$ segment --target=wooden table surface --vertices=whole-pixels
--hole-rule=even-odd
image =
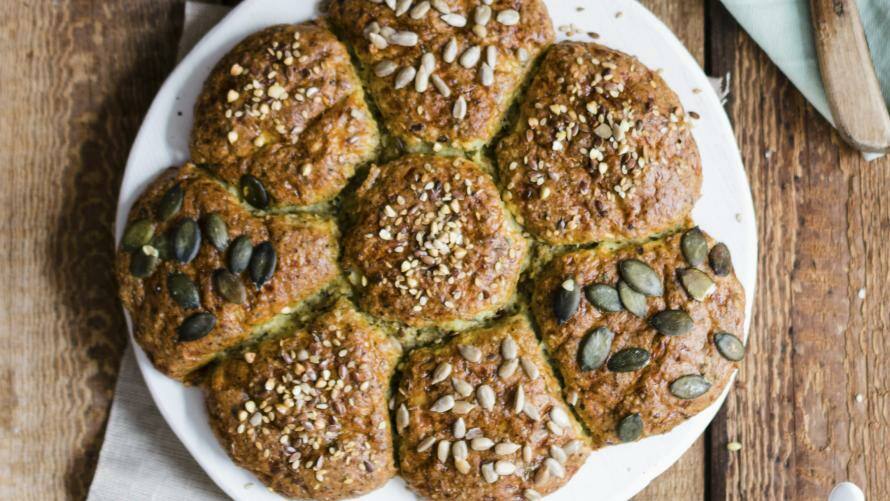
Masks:
[[[710,75],[733,75],[728,108],[751,183],[759,227],[760,247],[758,286],[748,354],[729,399],[713,425],[682,459],[638,497],[646,500],[741,499],[824,499],[835,483],[849,479],[864,488],[869,500],[890,500],[890,245],[890,158],[868,164],[846,145],[715,0],[647,0],[643,1],[674,30]],[[0,429],[0,498],[24,500],[83,499],[88,488],[101,443],[125,333],[111,273],[112,227],[119,185],[130,145],[151,99],[173,66],[183,13],[182,0],[5,0],[0,3],[0,96],[5,104],[0,117],[0,243]],[[729,452],[729,442],[741,443],[741,451]]]

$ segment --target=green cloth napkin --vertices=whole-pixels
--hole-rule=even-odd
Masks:
[[[821,80],[815,48],[808,0],[722,0],[724,5],[740,24],[807,99],[826,119],[833,123],[832,116]],[[869,46],[885,99],[890,107],[890,0],[857,0]]]

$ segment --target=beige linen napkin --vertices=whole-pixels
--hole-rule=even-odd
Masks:
[[[132,347],[128,347],[122,362],[104,440],[95,474],[88,496],[88,501],[140,501],[147,500],[170,501],[216,501],[228,499],[197,464],[168,426],[156,407],[139,371]],[[186,2],[184,25],[178,53],[180,59],[228,12],[228,8],[196,2]]]

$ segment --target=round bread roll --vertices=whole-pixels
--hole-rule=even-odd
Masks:
[[[211,166],[215,174],[228,183],[241,189],[247,201],[259,209],[275,206],[304,206],[324,202],[336,196],[346,185],[358,166],[374,159],[380,140],[378,128],[365,102],[362,85],[351,63],[348,51],[319,21],[301,24],[273,26],[248,37],[222,58],[208,78],[196,105],[191,150],[193,161]]]
[[[491,141],[503,125],[506,113],[538,54],[553,41],[554,33],[545,5],[539,0],[496,0],[489,2],[474,0],[398,1],[334,0],[329,4],[332,21],[344,34],[360,61],[368,88],[389,130],[408,151],[451,150],[480,150]]]
[[[121,300],[132,317],[135,337],[158,369],[172,377],[180,379],[250,337],[252,328],[270,320],[285,308],[294,306],[316,294],[338,277],[339,232],[333,220],[312,215],[294,216],[283,215],[255,217],[223,187],[190,163],[177,171],[173,170],[150,186],[133,207],[116,260],[116,272]]]
[[[512,300],[528,250],[527,243],[501,203],[498,192],[490,177],[472,162],[463,159],[416,155],[410,155],[385,165],[372,168],[367,179],[357,191],[351,216],[355,221],[344,237],[344,265],[359,289],[359,302],[368,312],[383,319],[401,322],[412,327],[457,327],[460,322],[476,321],[493,315]]]
[[[630,56],[593,43],[562,42],[548,51],[520,107],[520,117],[513,131],[497,146],[499,172],[505,199],[521,224],[537,238],[551,244],[582,244],[610,240],[625,240],[643,238],[675,228],[685,221],[699,195],[702,181],[700,158],[682,107],[676,95],[658,75]]]
[[[745,306],[744,291],[733,273],[728,251],[724,244],[717,244],[697,228],[641,245],[632,245],[613,250],[607,247],[570,253],[555,259],[537,281],[531,304],[540,330],[565,385],[565,391],[591,435],[595,448],[665,432],[706,408],[719,397],[744,353],[742,341]]]
[[[397,343],[374,327],[346,301],[342,300],[331,311],[320,316],[309,328],[284,337],[265,340],[254,348],[245,350],[240,357],[227,359],[213,370],[206,389],[207,405],[211,426],[227,452],[235,462],[255,474],[267,487],[289,498],[333,500],[357,497],[379,487],[395,474],[391,426],[387,406],[390,382],[401,350]]]
[[[584,462],[589,452],[580,427],[560,397],[559,387],[525,316],[518,315],[490,327],[464,332],[441,345],[416,349],[408,355],[396,402],[396,422],[401,473],[411,489],[424,498],[442,500],[536,499],[563,486]]]

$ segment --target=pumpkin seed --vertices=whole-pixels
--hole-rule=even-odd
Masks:
[[[177,328],[178,342],[187,342],[199,340],[211,332],[216,324],[216,317],[209,313],[204,312],[194,314],[188,318]]]
[[[252,206],[259,209],[264,209],[269,206],[270,200],[267,190],[259,179],[249,174],[244,174],[240,180],[241,192],[245,200]]]
[[[242,235],[235,239],[229,250],[228,266],[230,271],[236,275],[242,273],[250,264],[253,252],[253,244],[248,236]]]
[[[207,216],[204,222],[204,233],[211,244],[221,252],[224,251],[228,244],[229,239],[227,227],[222,217],[215,213]]]
[[[670,392],[679,399],[689,400],[697,398],[708,392],[711,385],[702,375],[687,375],[679,378],[670,384]]]
[[[126,251],[134,251],[149,243],[154,235],[155,225],[152,221],[145,219],[133,222],[125,231],[121,242],[122,248]]]
[[[740,361],[744,358],[745,350],[744,345],[740,339],[734,335],[726,332],[722,332],[715,334],[714,341],[719,353],[725,358],[731,361]]]
[[[184,196],[184,192],[180,184],[177,183],[169,189],[162,197],[157,207],[157,217],[162,221],[166,221],[172,218],[180,211],[183,204]]]
[[[628,259],[623,261],[619,265],[619,269],[621,277],[628,285],[638,292],[650,296],[663,296],[663,285],[660,277],[648,264],[636,259]]]
[[[686,268],[688,269],[679,270],[678,274],[683,287],[692,298],[698,301],[703,301],[715,291],[716,287],[716,283],[705,273],[695,268]]]
[[[717,243],[711,250],[709,254],[709,262],[712,269],[716,275],[721,277],[729,275],[733,269],[732,261],[730,252],[727,246],[722,243]]]
[[[267,241],[260,244],[254,248],[249,267],[250,275],[257,288],[259,288],[271,279],[275,272],[277,261],[277,256],[274,248],[271,243]]]
[[[197,223],[192,219],[184,219],[174,231],[172,241],[172,251],[174,259],[182,263],[189,263],[196,257],[200,248],[201,240],[201,232]]]
[[[234,304],[244,304],[246,301],[246,289],[239,277],[227,270],[223,269],[219,269],[214,274],[214,283],[217,293],[227,301]]]
[[[703,233],[696,227],[685,232],[681,240],[681,250],[687,262],[690,266],[697,267],[704,263],[708,253],[708,245]]]
[[[589,371],[598,369],[604,364],[609,355],[614,337],[614,333],[606,327],[599,327],[590,332],[582,342],[579,351],[579,365],[582,371]]]
[[[198,288],[194,282],[187,276],[181,273],[171,273],[167,279],[167,286],[170,297],[183,309],[194,309],[200,307],[200,297]]]
[[[172,256],[172,252],[170,246],[169,241],[166,235],[162,234],[156,234],[152,239],[149,245],[157,250],[159,259],[164,260],[169,260]]]
[[[643,422],[640,414],[634,413],[623,418],[618,425],[617,432],[619,439],[624,443],[637,441],[641,436],[643,431]]]
[[[694,325],[692,318],[684,310],[665,310],[654,315],[649,321],[650,325],[660,333],[666,336],[677,336],[685,334],[691,331]]]
[[[595,284],[585,288],[585,294],[589,302],[601,310],[607,312],[620,312],[623,308],[618,292],[614,287],[604,284]]]
[[[650,354],[647,350],[640,348],[625,348],[612,355],[607,364],[607,368],[611,371],[616,372],[631,372],[639,370],[648,365],[650,358]]]
[[[567,279],[558,287],[554,294],[553,305],[554,313],[559,324],[563,324],[573,317],[577,311],[580,303],[580,289],[573,279]]]
[[[633,314],[641,318],[645,318],[648,313],[648,308],[646,296],[634,290],[628,285],[623,280],[618,283],[617,289],[620,299],[624,307]]]
[[[140,249],[132,254],[130,260],[129,271],[131,275],[137,278],[147,278],[151,276],[156,269],[159,262],[159,257],[154,254],[147,254],[144,250]]]

